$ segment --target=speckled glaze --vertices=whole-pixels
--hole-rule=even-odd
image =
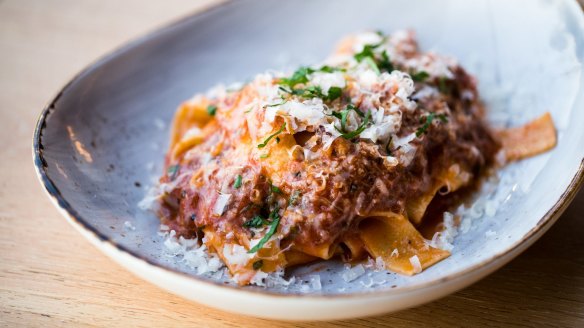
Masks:
[[[261,317],[291,320],[316,320],[348,318],[394,311],[433,300],[465,287],[499,268],[527,248],[553,224],[575,195],[584,178],[584,96],[582,63],[584,59],[584,16],[575,1],[487,1],[448,0],[444,1],[303,1],[285,2],[249,0],[229,3],[178,22],[126,45],[88,67],[65,86],[42,112],[34,137],[34,159],[39,177],[54,204],[72,224],[99,249],[140,277],[188,299],[226,310]],[[237,287],[226,277],[199,277],[176,259],[165,255],[158,231],[159,222],[153,214],[139,209],[137,205],[160,171],[167,144],[169,124],[176,107],[184,100],[218,83],[241,81],[269,68],[283,69],[316,62],[325,57],[340,37],[348,33],[365,29],[380,29],[387,32],[405,28],[416,29],[422,49],[453,55],[480,80],[479,88],[488,107],[490,121],[499,126],[520,124],[546,111],[551,112],[559,131],[559,145],[551,152],[507,167],[500,172],[500,185],[497,189],[484,191],[483,198],[495,205],[497,213],[479,212],[470,230],[456,239],[452,256],[414,277],[404,277],[383,271],[369,272],[349,284],[342,279],[343,264],[336,262],[319,263],[290,272],[300,280],[318,274],[323,289]]]

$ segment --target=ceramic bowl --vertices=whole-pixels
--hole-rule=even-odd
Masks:
[[[183,297],[221,309],[260,317],[295,320],[338,319],[369,315],[398,310],[433,300],[465,287],[501,267],[528,247],[552,225],[574,196],[583,178],[584,138],[584,95],[582,62],[584,58],[584,17],[576,1],[491,0],[401,1],[247,1],[231,2],[177,22],[126,45],[92,64],[66,85],[42,112],[34,137],[34,159],[39,177],[56,207],[94,245],[120,264],[144,279]],[[519,125],[546,111],[551,111],[559,132],[558,146],[548,153],[508,166],[499,173],[498,188],[482,191],[483,206],[476,206],[470,228],[455,239],[452,256],[414,277],[405,277],[387,272],[369,270],[350,283],[343,280],[344,265],[335,261],[319,263],[291,271],[297,283],[289,288],[238,287],[226,277],[198,276],[178,259],[163,252],[157,217],[137,207],[155,176],[160,174],[169,133],[169,123],[176,108],[182,101],[220,82],[243,81],[267,69],[285,69],[316,62],[324,58],[341,36],[354,31],[377,28],[387,32],[410,27],[417,32],[421,48],[454,56],[478,78],[480,91],[489,111],[489,118],[495,125]],[[320,281],[321,288],[314,287],[314,277]]]

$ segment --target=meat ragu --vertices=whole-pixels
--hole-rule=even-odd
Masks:
[[[261,74],[235,91],[218,87],[203,95],[198,95],[182,104],[175,115],[169,152],[166,157],[166,174],[161,177],[158,213],[163,224],[185,238],[197,238],[220,257],[238,284],[260,283],[266,274],[311,261],[339,256],[345,260],[357,260],[369,257],[380,259],[386,269],[408,275],[415,274],[449,256],[449,252],[428,243],[418,231],[426,216],[426,209],[438,193],[446,205],[450,192],[471,189],[481,175],[503,162],[505,153],[502,145],[516,146],[511,133],[496,133],[487,126],[475,79],[451,58],[419,51],[412,32],[402,31],[388,36],[368,31],[345,38],[331,57],[321,65],[300,68],[292,74],[274,73]],[[531,130],[531,135],[547,131],[554,139],[512,158],[518,159],[544,151],[555,145],[555,131],[548,114],[543,125]]]

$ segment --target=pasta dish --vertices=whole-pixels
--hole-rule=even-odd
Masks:
[[[257,75],[251,81],[236,88],[217,88],[186,101],[177,109],[172,126],[170,145],[165,161],[165,174],[161,177],[158,213],[162,223],[186,238],[195,238],[218,256],[238,283],[244,285],[256,282],[269,273],[317,260],[336,258],[352,262],[373,258],[388,270],[407,275],[416,274],[449,256],[450,251],[429,245],[423,226],[432,225],[439,229],[443,211],[460,203],[480,182],[480,178],[501,165],[546,151],[556,144],[556,133],[550,115],[546,114],[520,127],[496,131],[487,125],[475,80],[452,58],[419,50],[412,31],[400,31],[389,35],[373,32],[358,33],[344,38],[331,56],[320,65],[300,67],[292,73],[270,72]]]

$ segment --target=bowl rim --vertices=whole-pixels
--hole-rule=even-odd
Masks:
[[[447,276],[418,284],[377,290],[361,291],[344,294],[317,294],[283,293],[267,289],[246,289],[239,286],[228,285],[161,265],[113,241],[94,227],[79,214],[61,193],[47,171],[48,164],[43,154],[44,148],[42,141],[43,132],[47,125],[47,117],[57,109],[55,105],[63,94],[73,85],[84,77],[110,60],[150,40],[180,27],[184,24],[191,23],[238,2],[239,1],[225,1],[197,12],[172,21],[127,42],[117,47],[93,61],[71,78],[44,107],[37,119],[37,123],[33,134],[32,155],[33,162],[38,179],[52,203],[74,228],[81,229],[88,233],[83,234],[93,245],[109,244],[118,252],[128,255],[148,266],[163,270],[169,274],[188,278],[212,287],[228,289],[233,292],[290,299],[295,298],[325,300],[323,299],[346,299],[373,296],[395,295],[416,290],[422,290],[435,284],[455,281],[485,268],[501,259],[505,264],[523,252],[534,240],[540,231],[545,231],[556,221],[569,205],[584,183],[584,156],[581,160],[580,164],[567,187],[559,197],[534,226],[520,239],[505,249],[463,270],[452,273]],[[584,12],[575,0],[567,0],[566,3],[578,9],[580,13],[580,19],[584,19]],[[522,247],[526,248],[514,256],[506,259],[507,254]],[[96,247],[110,258],[111,256],[100,247]]]

